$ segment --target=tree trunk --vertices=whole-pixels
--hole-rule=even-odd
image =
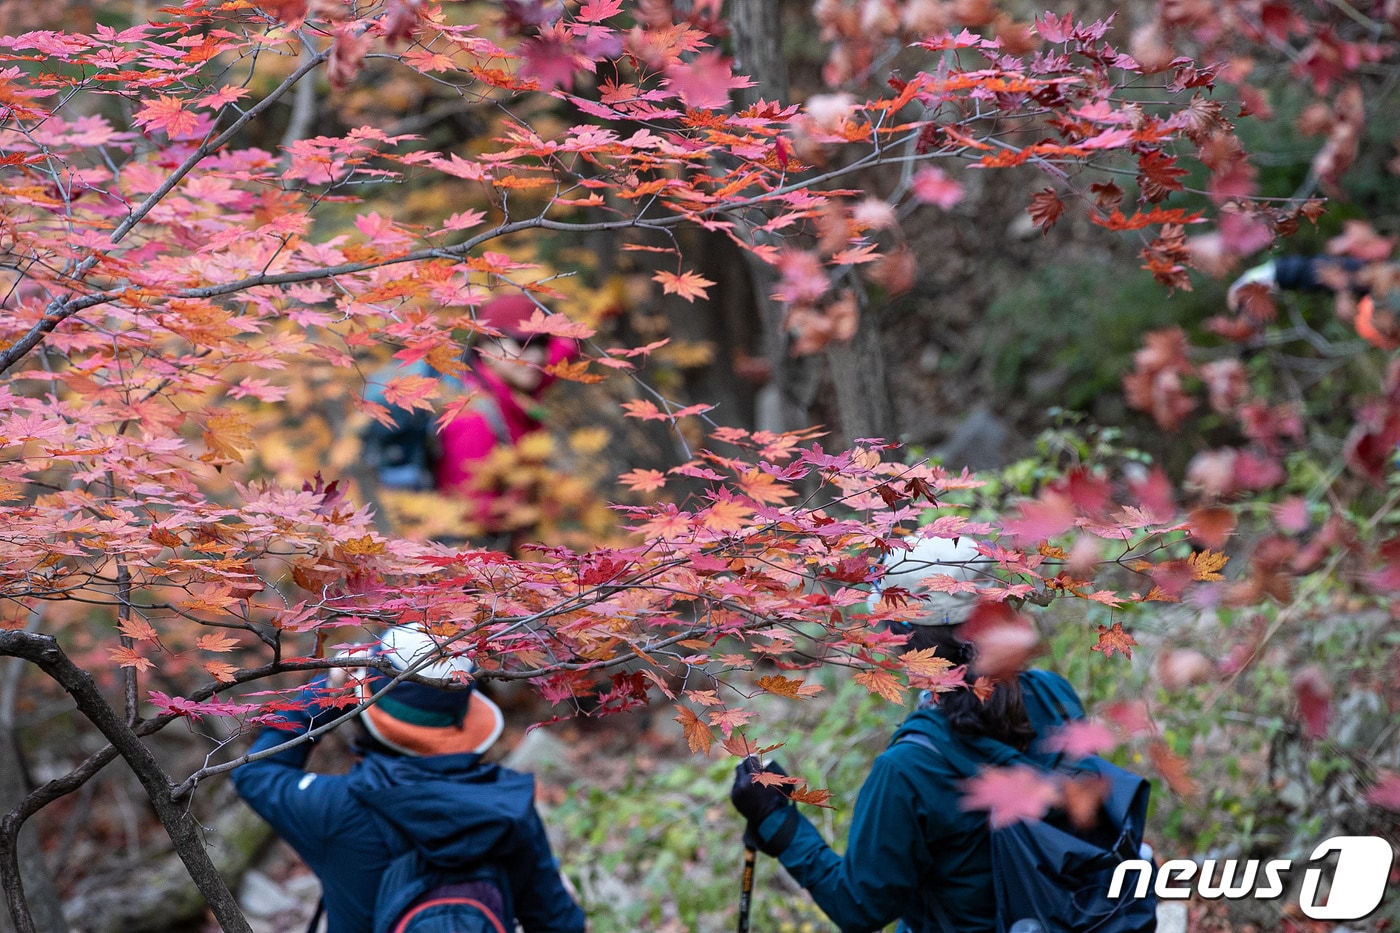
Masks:
[[[857,438],[875,438],[894,440],[898,430],[887,378],[877,321],[873,319],[868,303],[862,300],[860,324],[851,341],[843,345],[832,345],[825,351],[835,390],[841,432],[847,444]]]
[[[735,73],[747,75],[754,81],[754,86],[737,92],[742,107],[751,106],[761,98],[774,102],[785,102],[790,96],[786,62],[781,51],[782,24],[780,0],[733,0],[731,15],[735,56]]]
[[[14,703],[25,664],[17,659],[5,659],[0,664],[0,813],[10,812],[27,795],[29,788],[16,728]],[[64,933],[67,929],[61,911],[61,904],[38,842],[36,827],[30,825],[21,830],[16,844],[19,874],[24,886],[35,929],[41,933]],[[8,909],[0,912],[0,933],[16,933],[16,927]]]
[[[757,406],[757,428],[766,430],[783,431],[805,426],[809,420],[807,409],[813,393],[808,391],[813,373],[810,361],[792,359],[789,355],[789,342],[784,327],[785,309],[772,298],[775,280],[772,267],[745,249],[744,257],[749,273],[764,340],[764,350],[770,369],[769,383],[760,394]],[[781,51],[781,0],[734,0],[730,14],[736,73],[748,75],[754,86],[735,92],[740,108],[748,108],[761,100],[782,103],[790,97],[787,65]]]
[[[863,307],[859,331],[848,345],[830,347],[825,354],[835,391],[839,425],[846,442],[858,437],[892,438],[897,433],[877,324],[867,307]],[[785,104],[790,96],[787,66],[781,47],[783,4],[778,0],[734,0],[731,10],[736,72],[750,76],[755,86],[738,92],[740,104],[749,107],[760,99]],[[769,359],[773,371],[772,382],[783,401],[785,427],[802,427],[809,419],[805,407],[811,404],[812,362],[791,360],[787,355],[788,340],[783,328],[784,310],[770,298],[774,279],[770,266],[750,256],[750,265],[769,343]]]
[[[137,733],[119,716],[98,690],[91,676],[73,663],[52,636],[13,631],[0,631],[0,655],[24,659],[40,668],[66,691],[76,704],[80,713],[104,735],[135,773],[184,866],[225,933],[253,933],[237,902],[208,855],[198,826],[188,808],[188,801],[175,799],[171,781]],[[19,933],[37,933],[22,890],[15,843],[26,819],[32,815],[25,802],[0,819],[0,879]]]
[[[196,922],[204,915],[205,901],[179,857],[171,850],[124,869],[84,879],[65,907],[69,928],[84,933],[156,933]],[[272,837],[271,828],[237,798],[223,801],[208,833],[208,850],[214,866],[231,887],[236,885]]]

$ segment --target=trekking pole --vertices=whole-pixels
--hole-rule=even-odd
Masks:
[[[744,863],[741,884],[741,893],[738,912],[737,933],[749,933],[749,923],[757,852],[756,848],[746,845]]]

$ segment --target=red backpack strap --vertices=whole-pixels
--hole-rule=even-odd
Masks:
[[[497,933],[508,933],[500,919],[489,907],[478,900],[468,897],[455,897],[449,896],[426,900],[414,906],[402,916],[394,928],[392,933],[403,933],[416,915],[434,906],[457,904],[476,908],[484,915]]]

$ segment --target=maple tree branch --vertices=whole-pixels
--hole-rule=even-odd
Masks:
[[[109,239],[115,246],[151,212],[201,161],[228,142],[243,126],[274,104],[312,70],[330,57],[328,50],[313,55],[264,98],[246,111],[223,132],[213,139],[203,143],[113,231]],[[55,300],[47,307],[44,316],[25,334],[0,353],[0,375],[27,354],[61,323],[86,308],[110,301],[110,297],[95,301],[67,296]],[[93,254],[80,262],[69,277],[79,280],[99,264],[99,255]],[[125,293],[123,289],[114,294]]]
[[[0,655],[22,658],[36,665],[61,686],[72,698],[80,711],[108,740],[127,762],[141,784],[188,872],[226,933],[253,933],[236,900],[207,853],[192,815],[173,796],[171,782],[149,749],[103,698],[90,674],[76,666],[62,650],[53,636],[17,631],[0,632]],[[6,834],[12,825],[17,835],[19,822],[11,813],[3,821]],[[10,879],[5,877],[6,898],[12,895]],[[21,891],[19,908],[24,909]]]
[[[308,56],[282,83],[256,104],[245,111],[218,136],[203,143],[152,192],[112,233],[110,239],[115,246],[157,205],[167,196],[180,181],[204,159],[220,148],[250,121],[273,105],[311,71],[329,58],[330,49]]]
[[[122,647],[134,652],[135,640],[125,632],[131,620],[131,573],[124,559],[118,558],[117,587],[119,640]],[[139,720],[138,707],[138,673],[133,666],[123,668],[124,695],[126,707],[126,721],[129,726],[135,724]]]

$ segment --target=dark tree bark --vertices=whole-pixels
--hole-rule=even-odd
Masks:
[[[781,50],[782,25],[780,0],[733,0],[731,11],[731,27],[733,31],[736,72],[751,77],[755,86],[738,92],[741,106],[749,107],[760,98],[770,101],[785,102],[789,96],[787,65]]]
[[[897,430],[876,317],[862,297],[860,327],[849,344],[830,347],[825,354],[836,397],[838,424],[847,442],[856,437],[892,438]],[[790,96],[787,63],[782,51],[782,3],[778,0],[733,0],[731,12],[736,72],[750,76],[755,86],[738,92],[740,105],[749,106],[761,99],[785,104]],[[787,355],[788,340],[782,326],[783,309],[768,297],[773,290],[772,268],[753,258],[750,266],[769,344],[769,359],[773,369],[773,382],[786,403],[784,409],[804,405],[795,422],[783,426],[796,428],[808,419],[805,406],[811,403],[811,392],[803,389],[802,383],[810,383],[809,362],[792,361]]]
[[[825,352],[835,390],[841,431],[846,441],[867,437],[893,440],[898,430],[892,397],[890,393],[878,323],[868,301],[860,299],[861,317],[859,326],[851,341],[843,345],[832,345]]]
[[[130,767],[140,782],[187,871],[225,933],[253,933],[236,900],[206,850],[195,819],[174,794],[174,786],[152,754],[130,725],[106,701],[89,674],[74,665],[52,636],[13,631],[0,632],[0,656],[21,658],[39,667],[71,696],[80,711],[104,736]],[[0,820],[0,880],[18,933],[39,933],[25,898],[16,846],[24,822],[42,805],[44,794],[33,794]]]
[[[0,665],[0,813],[8,812],[22,801],[30,789],[16,727],[14,701],[25,665],[17,659],[5,659]],[[60,902],[38,841],[36,827],[25,826],[15,842],[17,868],[27,894],[35,928],[41,933],[67,933]],[[9,911],[0,911],[0,933],[17,933]],[[0,847],[7,846],[8,840],[0,841]]]
[[[186,927],[198,921],[204,912],[204,900],[177,855],[167,849],[142,860],[140,864],[85,878],[65,905],[68,927],[86,933],[148,933]],[[227,782],[220,790],[228,795],[218,800],[217,813],[211,820],[209,845],[210,857],[220,873],[230,884],[237,884],[272,837],[272,828],[233,795]]]
[[[772,268],[746,250],[744,254],[762,330],[765,355],[770,367],[768,392],[770,403],[759,415],[759,428],[785,430],[806,426],[809,394],[799,387],[812,381],[804,376],[811,367],[806,361],[794,360],[788,355],[789,342],[783,327],[784,309],[771,297],[776,283]],[[762,99],[772,102],[785,102],[789,96],[787,66],[781,52],[781,2],[777,0],[733,0],[730,13],[736,73],[748,75],[754,86],[736,92],[737,105],[746,109]]]

